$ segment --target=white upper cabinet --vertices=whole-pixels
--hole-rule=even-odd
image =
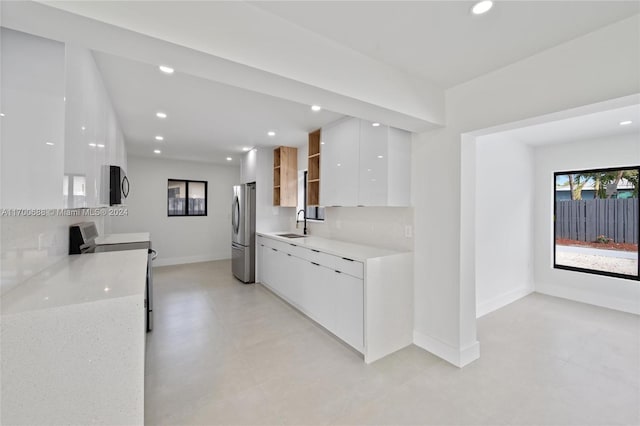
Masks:
[[[406,131],[390,127],[388,127],[387,152],[387,187],[386,206],[411,206],[411,133]]]
[[[388,170],[387,133],[388,127],[380,125],[374,127],[371,122],[360,120],[360,141],[359,158],[360,162],[359,175],[359,182],[358,205],[371,206],[382,206],[386,205],[388,190],[388,184],[387,180]]]
[[[382,125],[373,126],[373,122],[352,118],[345,118],[322,128],[321,135],[321,174],[322,178],[320,204],[326,206],[410,206],[411,133]]]
[[[2,208],[74,208],[99,206],[103,165],[117,165],[126,169],[126,154],[123,135],[101,76],[90,50],[12,30],[2,28],[2,88],[1,97],[2,113],[1,122]]]
[[[360,127],[359,120],[352,118],[346,118],[333,123],[321,129],[321,171],[322,181],[320,187],[320,203],[325,206],[352,206],[357,205],[358,193],[358,176],[359,162],[358,153],[359,147]]]
[[[66,120],[65,131],[67,143],[64,166],[65,178],[65,207],[71,208],[100,206],[100,193],[105,190],[102,185],[103,167],[109,165],[118,165],[126,170],[126,155],[123,136],[107,92],[91,51],[83,47],[66,44]]]
[[[63,186],[65,142],[64,128],[65,116],[65,49],[62,43],[3,28],[1,32],[1,103],[0,130],[2,142],[1,147],[1,208],[63,208]]]

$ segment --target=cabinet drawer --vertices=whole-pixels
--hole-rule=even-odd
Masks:
[[[288,243],[284,245],[286,246],[281,246],[281,250],[296,257],[304,259],[304,253],[306,249],[297,245],[293,243]]]
[[[304,259],[309,261],[326,267],[333,270],[335,261],[333,256],[315,249],[305,248],[301,253],[301,255]]]
[[[287,249],[289,246],[288,244],[269,238],[265,238],[264,241],[264,245],[271,248],[274,248],[279,251],[288,252]]]
[[[333,258],[331,267],[338,271],[348,274],[357,278],[363,279],[363,263],[355,260],[350,259],[346,257],[330,256]]]

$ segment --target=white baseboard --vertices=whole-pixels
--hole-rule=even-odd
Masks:
[[[439,340],[415,331],[414,332],[414,344],[441,358],[446,361],[460,368],[479,358],[479,342],[475,342],[467,347],[459,349],[449,345]]]
[[[534,291],[533,286],[522,286],[508,292],[495,297],[491,299],[477,304],[476,309],[476,317],[479,318],[487,314],[503,307],[521,298],[526,296]]]
[[[631,297],[624,299],[605,295],[600,293],[598,294],[592,291],[586,291],[553,284],[536,283],[535,291],[539,293],[575,301],[633,314],[640,315],[640,297]],[[638,285],[637,283],[629,282],[629,286]]]
[[[212,254],[208,255],[203,255],[183,257],[163,258],[159,258],[153,261],[153,267],[168,266],[184,264],[204,262],[211,261],[220,260],[224,260],[229,259],[228,255],[219,255]]]

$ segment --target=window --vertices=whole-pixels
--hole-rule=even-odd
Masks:
[[[207,216],[207,181],[196,181],[168,179],[168,216]]]
[[[306,173],[306,169],[305,171],[298,171],[298,198],[296,212],[299,212],[304,209],[303,203],[304,205],[305,194],[307,190],[304,184],[304,174]],[[320,206],[307,206],[306,212],[306,216],[307,220],[324,221],[325,217],[325,208]],[[297,220],[302,219],[297,217]]]
[[[630,167],[558,172],[554,174],[554,268],[564,269],[630,279],[639,280],[640,272],[638,260],[639,255],[640,223],[638,198],[640,166]]]

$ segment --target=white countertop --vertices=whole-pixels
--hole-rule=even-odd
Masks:
[[[399,254],[404,252],[370,246],[351,243],[320,237],[308,235],[302,238],[288,238],[277,235],[292,232],[283,231],[281,232],[258,232],[255,234],[291,244],[311,249],[315,249],[323,252],[364,262],[368,259],[389,256]]]
[[[141,233],[123,233],[111,234],[95,238],[95,244],[98,245],[123,244],[127,243],[144,242],[150,242],[150,233],[146,232]]]
[[[1,307],[3,316],[11,314],[100,301],[141,294],[144,298],[148,255],[147,250],[130,250],[90,254],[71,255],[19,285],[2,296]]]

